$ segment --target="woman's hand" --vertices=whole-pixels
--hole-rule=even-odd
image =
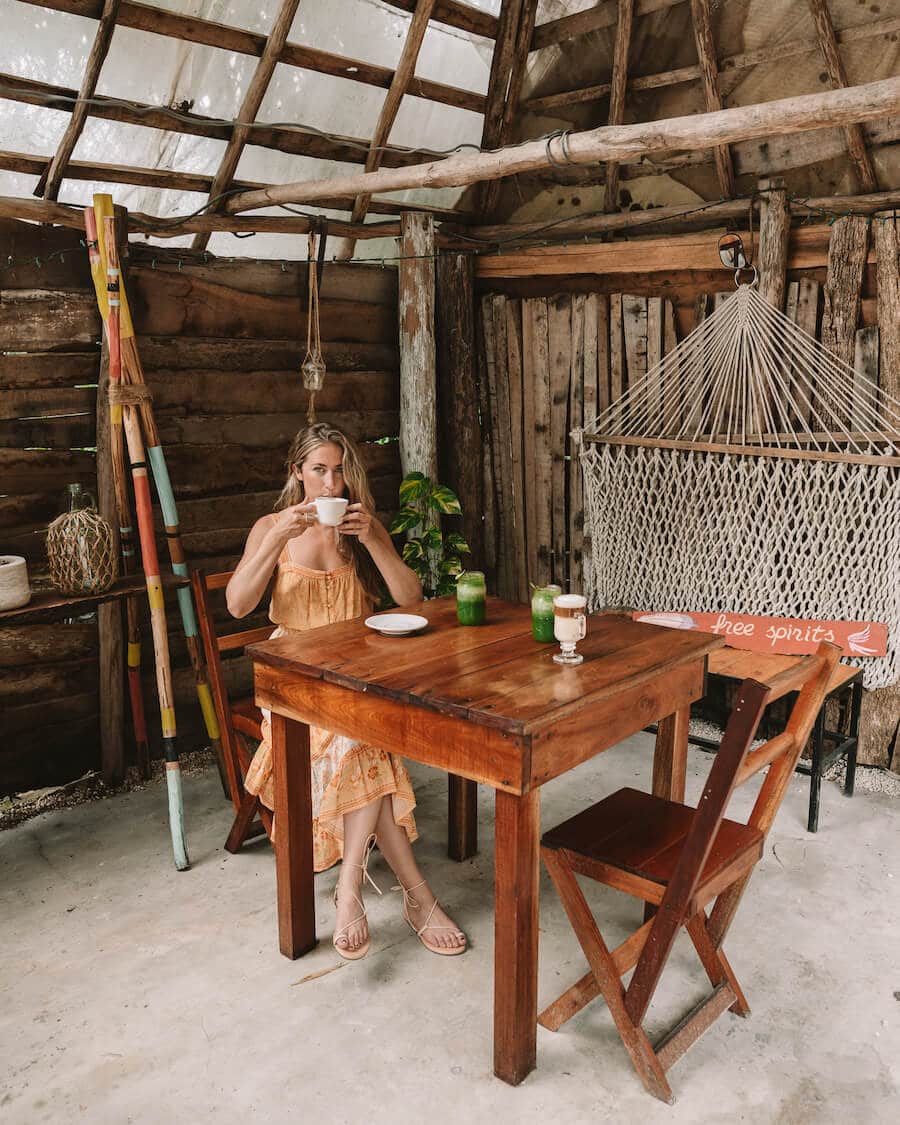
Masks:
[[[374,528],[376,522],[373,516],[365,509],[361,503],[353,503],[347,509],[338,528],[341,534],[356,535],[361,543],[368,546],[373,540],[376,533]]]
[[[314,501],[309,500],[298,504],[290,506],[280,511],[271,528],[272,532],[283,544],[305,532],[311,524],[317,522]]]

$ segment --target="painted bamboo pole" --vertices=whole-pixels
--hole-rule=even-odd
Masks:
[[[104,223],[108,300],[107,336],[109,355],[110,385],[117,393],[111,393],[111,406],[121,405],[125,435],[131,467],[138,531],[149,602],[166,770],[170,825],[175,865],[179,871],[190,867],[184,836],[183,803],[165,607],[155,537],[149,481],[139,413],[135,405],[139,397],[139,389],[122,387],[122,359],[120,343],[119,263],[113,218],[106,218]]]
[[[190,578],[183,549],[176,503],[149,395],[140,398],[140,414],[147,445],[147,456],[152,470],[161,509],[172,570],[177,577]],[[219,727],[207,675],[190,587],[185,585],[176,591],[184,634],[194,676],[195,687],[209,740],[222,773],[224,761]],[[120,301],[121,348],[125,382],[138,388],[146,386],[124,284],[120,284]],[[94,196],[95,211],[103,216],[100,249],[101,254],[108,239],[117,232],[118,222],[114,215],[111,195]],[[120,270],[120,283],[124,281]]]
[[[139,771],[144,778],[150,777],[150,758],[140,672],[141,660],[140,622],[137,597],[129,597],[126,601],[127,629],[127,676]],[[121,404],[111,403],[109,411],[110,425],[110,450],[123,572],[127,575],[135,574],[136,557],[126,476]],[[99,250],[96,221],[93,208],[84,208],[85,227],[91,272],[103,321],[107,322],[109,309],[106,270]],[[110,369],[110,385],[113,385],[113,373]]]

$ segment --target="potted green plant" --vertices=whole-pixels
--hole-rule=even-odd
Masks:
[[[408,538],[402,549],[402,558],[420,578],[425,598],[445,596],[454,593],[456,577],[463,571],[461,556],[471,551],[463,536],[454,532],[444,533],[441,526],[441,516],[460,516],[462,512],[458,498],[449,487],[435,483],[421,472],[411,472],[404,477],[399,490],[400,508],[390,527],[390,534],[408,533]]]

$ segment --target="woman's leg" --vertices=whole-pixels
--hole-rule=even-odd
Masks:
[[[343,821],[344,837],[343,860],[338,876],[335,933],[347,926],[337,943],[343,949],[353,951],[363,946],[368,938],[368,927],[365,917],[358,918],[361,913],[360,903],[363,898],[363,873],[361,866],[365,857],[366,842],[373,833],[386,799],[382,797],[359,809],[344,815]]]
[[[417,906],[408,906],[409,919],[417,930],[424,925],[436,900],[415,861],[414,855],[405,829],[394,821],[391,797],[384,797],[374,829],[378,846],[403,888],[416,887],[413,896]],[[461,947],[466,944],[465,935],[458,930],[455,924],[437,904],[429,920],[427,935],[430,942],[448,949]]]

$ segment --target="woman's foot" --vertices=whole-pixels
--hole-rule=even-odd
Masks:
[[[334,894],[336,917],[333,944],[338,953],[348,959],[357,959],[365,955],[369,947],[369,934],[366,915],[362,897],[362,873],[356,865],[342,867]]]
[[[404,916],[421,941],[430,951],[444,955],[453,955],[461,953],[465,950],[467,942],[466,936],[443,910],[425,881],[408,889],[400,888],[404,893]]]

